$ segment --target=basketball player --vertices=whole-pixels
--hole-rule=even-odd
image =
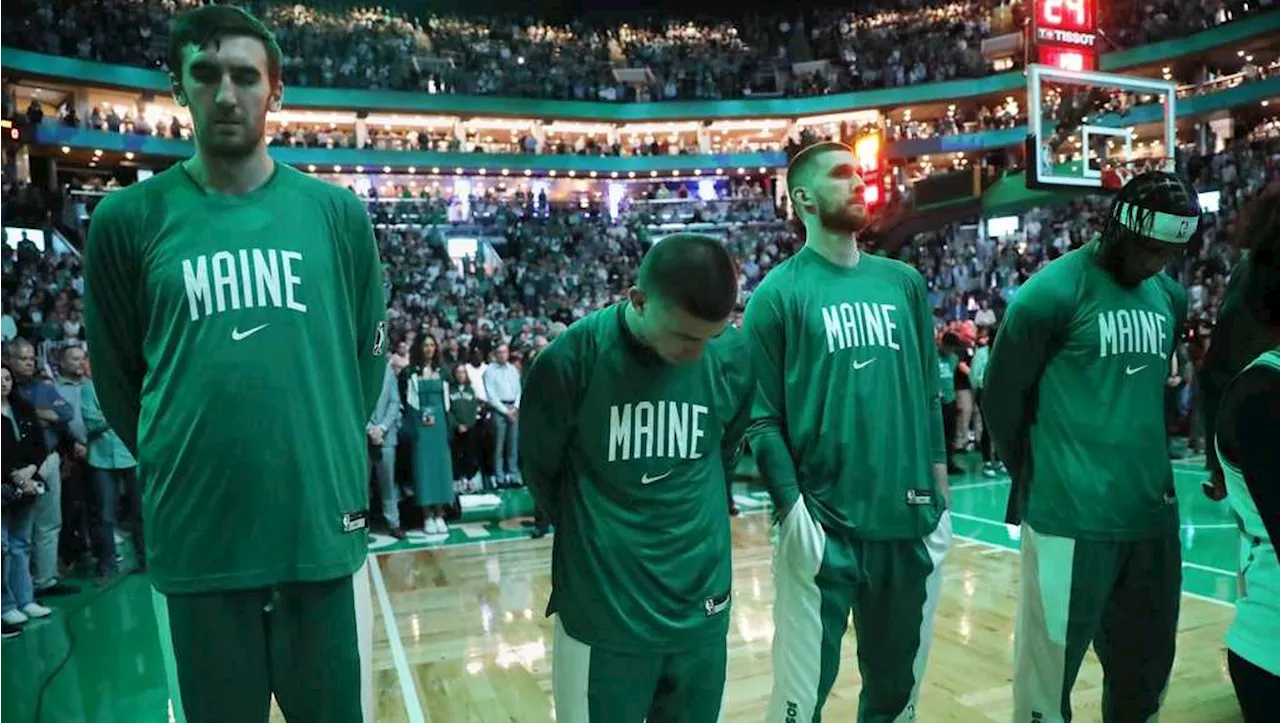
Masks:
[[[938,356],[925,284],[919,273],[902,262],[859,252],[856,233],[868,223],[857,159],[847,145],[824,141],[799,152],[787,170],[788,195],[807,236],[803,249],[768,273],[748,304],[744,324],[758,383],[748,440],[781,521],[776,552],[773,657],[774,683],[767,721],[817,721],[836,677],[844,632],[852,609],[857,634],[859,665],[864,683],[859,702],[859,722],[914,721],[922,674],[927,660],[943,562],[951,538],[945,449],[940,408]]]
[[[1280,184],[1273,184],[1272,189],[1255,200],[1239,227],[1241,237],[1254,241],[1249,277],[1239,290],[1239,312],[1249,317],[1261,333],[1252,341],[1266,347],[1227,387],[1217,418],[1216,451],[1230,504],[1241,531],[1240,594],[1236,601],[1235,616],[1226,636],[1229,670],[1246,723],[1261,723],[1275,718],[1275,695],[1280,689],[1280,577],[1275,541],[1280,538],[1280,456],[1275,440],[1280,439],[1280,203]]]
[[[725,681],[731,580],[731,555],[723,460],[739,446],[733,430],[745,428],[751,393],[733,372],[716,337],[724,331],[737,298],[737,269],[721,242],[707,236],[680,234],[661,239],[645,256],[627,299],[580,319],[537,356],[529,371],[522,410],[526,431],[519,441],[522,472],[536,503],[555,527],[549,615],[555,613],[552,686],[559,723],[713,722],[719,719]]]
[[[385,374],[382,276],[371,224],[356,196],[273,161],[266,152],[264,126],[267,113],[281,105],[280,48],[264,24],[236,7],[212,4],[177,16],[170,29],[169,56],[174,97],[192,113],[197,149],[193,157],[104,199],[93,215],[86,257],[86,329],[94,360],[94,378],[105,418],[139,461],[148,560],[176,715],[190,722],[266,721],[273,693],[288,721],[372,721],[372,620],[366,566],[368,499],[365,428]]]
[[[993,440],[1013,479],[1008,522],[1021,524],[1021,591],[1015,640],[1014,721],[1070,722],[1070,693],[1087,647],[1092,643],[1104,669],[1103,721],[1149,721],[1157,714],[1173,662],[1181,580],[1178,503],[1166,443],[1164,397],[1170,362],[1186,316],[1186,291],[1161,270],[1184,249],[1198,227],[1200,210],[1195,189],[1174,174],[1153,171],[1136,177],[1118,192],[1099,236],[1039,270],[1020,290],[1009,307],[989,358],[984,409]]]
[[[1224,294],[1199,379],[1200,393],[1200,410],[1206,442],[1206,468],[1211,474],[1204,487],[1205,494],[1214,500],[1222,500],[1226,494],[1224,479],[1214,443],[1217,416],[1224,387],[1248,364],[1268,348],[1270,336],[1266,328],[1247,308],[1242,299],[1244,290],[1251,285],[1253,261],[1247,248],[1233,271]],[[1257,240],[1259,234],[1247,230],[1255,227],[1272,208],[1268,203],[1280,202],[1280,182],[1273,182],[1265,192],[1243,209],[1236,227],[1242,231],[1236,235],[1248,241]]]

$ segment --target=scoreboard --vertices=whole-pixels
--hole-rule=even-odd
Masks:
[[[1031,26],[1031,38],[1034,56],[1033,62],[1065,70],[1082,71],[1093,71],[1098,69],[1098,57],[1097,0],[1032,0],[1033,16]]]

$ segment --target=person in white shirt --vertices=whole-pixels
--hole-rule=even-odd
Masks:
[[[487,402],[493,411],[494,435],[494,481],[499,488],[518,486],[520,481],[516,457],[518,434],[518,412],[521,394],[520,372],[509,360],[509,347],[501,343],[495,350],[495,360],[483,373],[483,383],[486,393]]]

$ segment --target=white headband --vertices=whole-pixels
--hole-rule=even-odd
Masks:
[[[1146,237],[1170,244],[1187,244],[1198,227],[1199,216],[1185,216],[1150,210],[1130,203],[1118,202],[1115,215],[1123,226]],[[1149,224],[1141,224],[1139,214],[1142,212],[1148,212],[1152,215]]]

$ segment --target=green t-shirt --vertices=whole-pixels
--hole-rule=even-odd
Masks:
[[[939,357],[939,386],[943,403],[952,403],[956,401],[955,375],[959,364],[959,358],[953,352]]]
[[[165,594],[254,588],[288,582],[332,579],[353,574],[367,559],[367,458],[365,426],[380,393],[385,372],[385,308],[378,254],[371,224],[359,199],[347,191],[277,163],[272,177],[256,191],[236,197],[207,193],[180,165],[106,197],[93,215],[85,258],[86,328],[96,386],[105,418],[137,458],[152,581]]]

